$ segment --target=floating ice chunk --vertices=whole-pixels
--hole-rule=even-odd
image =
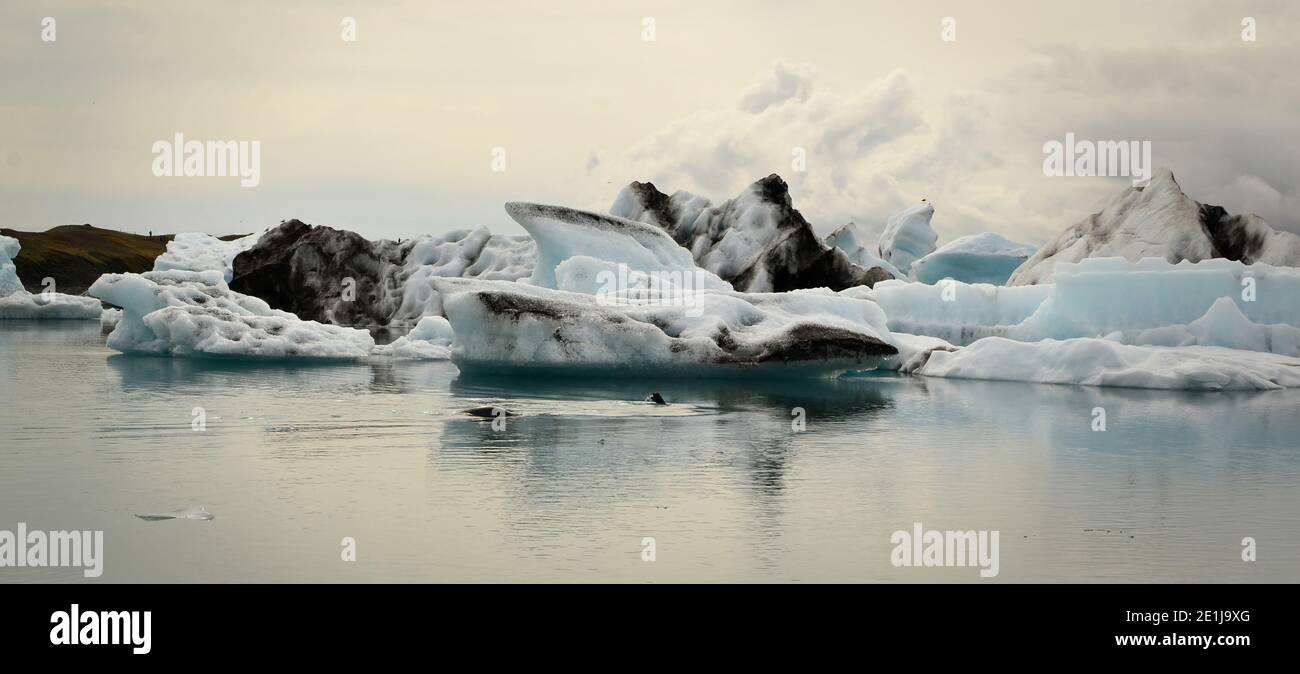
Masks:
[[[180,233],[167,243],[165,252],[155,259],[154,271],[182,270],[187,271],[208,271],[213,270],[222,272],[225,280],[228,284],[233,278],[233,260],[240,253],[254,246],[261,237],[261,233],[251,234],[240,238],[227,241],[204,233]]]
[[[895,354],[881,310],[874,303],[819,290],[774,294],[749,294],[712,290],[699,292],[697,308],[630,297],[620,306],[598,301],[596,297],[516,283],[435,278],[435,289],[443,295],[446,315],[457,335],[451,358],[463,370],[593,376],[646,375],[688,377],[746,376],[823,377],[876,366],[881,359]]]
[[[883,360],[877,369],[884,371],[894,371],[909,372],[913,371],[925,363],[934,350],[955,351],[958,347],[942,339],[927,336],[893,332],[891,342],[898,350],[897,354]]]
[[[450,358],[450,347],[454,340],[454,332],[446,318],[439,316],[426,316],[406,335],[386,345],[377,345],[372,354],[382,356],[390,356],[396,358],[430,360],[445,360]]]
[[[937,236],[930,224],[935,210],[931,204],[923,202],[889,218],[878,244],[880,257],[891,264],[904,274],[910,274],[912,264],[935,250]]]
[[[911,264],[911,275],[915,280],[926,283],[935,283],[944,278],[949,278],[967,283],[986,283],[996,285],[1004,285],[1011,273],[1036,251],[1037,246],[1015,242],[993,232],[985,232],[955,239]]]
[[[220,271],[193,272],[174,270],[139,274],[105,274],[87,291],[93,296],[123,308],[123,314],[107,340],[108,347],[124,352],[156,354],[263,359],[351,359],[369,355],[374,347],[373,337],[366,331],[300,320],[291,313],[272,309],[262,300],[230,291]]]
[[[644,273],[691,273],[710,288],[730,290],[732,286],[715,275],[698,269],[690,253],[659,228],[627,219],[555,206],[513,202],[506,204],[507,213],[529,232],[537,246],[537,262],[529,282],[545,288],[556,288],[556,268],[571,257],[581,256],[623,265],[632,271]]]
[[[21,250],[20,242],[16,238],[0,235],[0,319],[72,319],[91,320],[100,318],[102,306],[100,302],[92,298],[51,292],[31,293],[24,288],[12,260]]]
[[[119,309],[107,308],[103,308],[100,319],[101,326],[110,328],[115,327],[120,320],[123,312]]]
[[[94,298],[53,293],[32,293],[23,290],[0,298],[0,319],[61,319],[94,320],[101,318],[102,304]]]
[[[1212,390],[1264,390],[1300,387],[1300,360],[1279,355],[1212,347],[1159,347],[1126,345],[1099,338],[1079,338],[1060,341],[1023,342],[990,336],[953,352],[933,350],[923,364],[912,370],[918,374],[935,377],[1161,389]]]
[[[21,248],[21,244],[16,238],[0,235],[0,298],[25,290],[16,272],[16,268],[12,260],[17,257]]]
[[[156,521],[176,519],[182,519],[206,521],[212,520],[216,517],[202,505],[160,513],[138,513],[134,516],[147,521]]]

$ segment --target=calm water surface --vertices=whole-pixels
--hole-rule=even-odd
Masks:
[[[467,380],[448,362],[379,361],[339,365],[253,365],[117,355],[105,347],[98,324],[0,322],[0,529],[102,529],[106,545],[103,582],[352,581],[978,581],[976,569],[897,569],[890,564],[890,533],[919,521],[927,528],[999,530],[1001,581],[1298,581],[1300,573],[1300,391],[1253,394],[1193,394],[879,376],[823,383]],[[0,582],[84,582],[79,569],[2,568]],[[217,516],[213,521],[142,521],[132,515],[202,505]],[[458,411],[493,402],[517,412],[502,431]],[[1258,541],[1258,562],[1241,562],[1241,539]],[[357,562],[341,561],[342,538],[357,540]],[[652,389],[673,403],[665,408],[639,402]],[[656,562],[641,561],[644,537],[655,538]],[[206,410],[206,431],[190,428],[194,407]],[[1091,430],[1096,407],[1106,409],[1107,431]],[[793,408],[806,414],[806,431],[792,431]]]

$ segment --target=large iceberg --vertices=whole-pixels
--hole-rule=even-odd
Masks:
[[[205,271],[212,270],[221,271],[226,282],[230,282],[233,277],[233,260],[240,253],[254,246],[262,235],[259,233],[228,240],[202,233],[178,233],[167,243],[165,252],[154,260],[154,271],[180,270],[191,271]]]
[[[1085,338],[1024,342],[990,336],[958,350],[931,349],[924,360],[913,361],[904,371],[935,377],[1161,389],[1204,390],[1268,390],[1300,387],[1300,359],[1271,354],[1212,347],[1159,347],[1126,345],[1105,339]]]
[[[456,336],[451,360],[464,371],[599,376],[688,377],[732,376],[829,377],[853,370],[872,369],[883,359],[896,354],[882,311],[874,303],[821,291],[761,294],[711,290],[697,291],[690,306],[661,296],[630,293],[595,296],[517,283],[447,278],[432,280]]]
[[[195,357],[219,357],[249,359],[353,359],[369,355],[374,347],[373,337],[366,331],[301,320],[290,313],[273,309],[263,300],[231,291],[218,270],[196,272],[173,270],[130,274],[105,274],[87,291],[106,302],[122,307],[123,313],[107,340],[107,346],[122,352]]]
[[[935,250],[938,237],[930,225],[935,210],[929,202],[922,202],[900,213],[890,217],[879,240],[880,257],[891,264],[906,276],[912,274],[912,264]]]
[[[999,286],[943,280],[934,285],[917,282],[888,281],[871,288],[848,289],[843,294],[873,300],[885,310],[891,331],[936,337],[960,345],[993,335],[1023,341],[1099,336],[1130,344],[1225,346],[1290,353],[1287,326],[1300,328],[1300,269],[1218,259],[1174,264],[1156,258],[1132,262],[1117,258],[1094,258],[1058,266],[1054,283],[1026,286]],[[1235,309],[1239,320],[1220,302],[1225,298]],[[1230,322],[1236,327],[1230,330],[1220,327]]]
[[[793,208],[787,185],[778,175],[773,174],[754,183],[738,196],[714,207],[708,199],[681,190],[668,197],[650,183],[633,182],[620,192],[610,210],[613,215],[654,225],[667,231],[676,242],[690,251],[697,265],[731,283],[737,291],[765,292],[824,287],[837,290],[860,285],[870,285],[893,276],[883,266],[868,268],[853,264],[843,250],[822,243],[799,211]]]
[[[935,283],[945,278],[949,278],[966,283],[986,283],[994,285],[1004,285],[1011,274],[1037,250],[1036,245],[1014,242],[994,232],[985,232],[955,239],[912,263],[911,275],[915,280],[926,283]]]
[[[0,235],[0,319],[65,319],[98,320],[102,315],[102,306],[100,302],[90,297],[75,296],[52,292],[32,293],[26,290],[17,274],[13,260],[21,249],[21,244],[16,238]]]
[[[1287,232],[1275,231],[1256,215],[1231,215],[1219,206],[1201,204],[1184,194],[1169,169],[1157,170],[1147,185],[1127,188],[1099,212],[1066,229],[1056,240],[1044,246],[1013,273],[1008,282],[1011,286],[1051,282],[1058,265],[1095,257],[1121,257],[1131,261],[1154,257],[1174,263],[1186,260],[1194,262],[1215,258],[1225,258],[1249,264],[1264,263],[1273,265],[1300,266],[1300,236]]]

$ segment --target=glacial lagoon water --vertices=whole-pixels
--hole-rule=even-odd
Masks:
[[[104,574],[89,581],[75,568],[0,568],[0,582],[517,581],[982,582],[975,568],[896,568],[890,563],[891,533],[921,522],[927,530],[999,530],[999,574],[992,582],[1298,581],[1300,570],[1300,391],[1247,394],[1198,394],[878,376],[823,382],[725,382],[466,379],[448,362],[387,361],[334,365],[240,364],[117,355],[105,347],[99,325],[74,322],[0,322],[0,528],[104,530]],[[496,403],[517,412],[501,431],[459,410]],[[204,505],[214,519],[146,521],[132,515]],[[1256,540],[1257,562],[1242,562],[1242,538]],[[356,562],[342,561],[343,538],[356,541]],[[659,390],[672,404],[658,407],[640,400]],[[1097,407],[1106,410],[1106,431],[1092,430]],[[206,413],[206,430],[191,428],[196,406]],[[643,561],[644,539],[654,538],[654,561]],[[802,409],[806,430],[793,431],[794,408]]]

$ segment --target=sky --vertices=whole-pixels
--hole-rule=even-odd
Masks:
[[[721,203],[770,173],[788,181],[794,204],[822,234],[852,220],[873,229],[922,197],[933,203],[940,242],[990,229],[1026,243],[1044,243],[1130,185],[1128,178],[1044,176],[1044,143],[1065,138],[1150,141],[1155,165],[1170,168],[1192,199],[1258,214],[1275,227],[1300,232],[1300,77],[1300,3],[1281,0],[888,2],[652,1],[413,1],[41,2],[8,0],[0,8],[0,224],[25,231],[84,222],[128,231],[248,233],[292,217],[390,239],[485,225],[498,232],[522,233],[501,208],[506,201],[537,201],[605,211],[629,180],[651,180],[663,191],[687,190]],[[154,144],[180,133],[187,139],[259,142],[260,182],[243,188],[238,178],[155,176]],[[1243,18],[1252,17],[1255,41],[1243,40]],[[355,21],[355,41],[344,40],[348,17]],[[45,17],[54,18],[54,40],[46,41]]]

